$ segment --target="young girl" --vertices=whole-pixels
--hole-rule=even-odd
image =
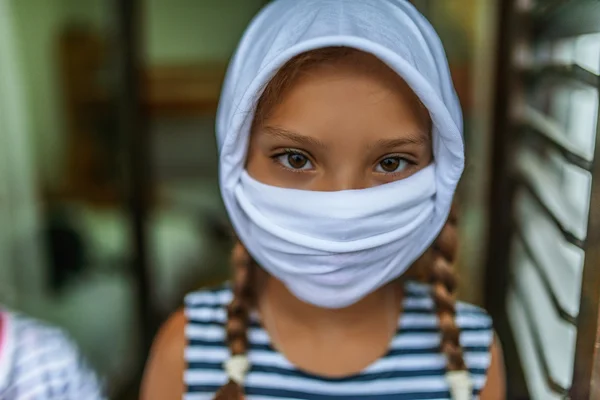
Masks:
[[[462,117],[441,43],[429,23],[405,0],[275,0],[251,22],[232,61],[224,85],[217,124],[220,159],[220,183],[225,204],[240,241],[233,250],[233,283],[216,289],[189,294],[185,309],[168,321],[157,338],[147,369],[143,390],[143,399],[409,399],[500,399],[504,397],[503,366],[489,317],[477,307],[454,303],[455,279],[451,266],[456,253],[455,219],[449,216],[453,195],[463,169]]]
[[[98,379],[94,373],[83,360],[75,344],[59,329],[6,310],[0,310],[0,400],[99,400],[104,398]]]

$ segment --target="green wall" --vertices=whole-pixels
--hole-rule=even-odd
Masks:
[[[70,22],[77,22],[102,29],[110,29],[114,15],[109,7],[114,1],[110,0],[8,0],[14,15],[14,24],[17,35],[19,61],[23,72],[28,115],[32,132],[32,151],[39,177],[50,188],[60,186],[64,166],[65,127],[60,88],[56,43],[61,27]],[[206,61],[225,61],[230,57],[246,25],[265,1],[261,0],[146,0],[146,44],[147,63],[152,64],[179,63],[194,63]]]
[[[19,63],[21,67],[24,84],[25,100],[27,108],[26,113],[31,131],[32,159],[35,163],[38,174],[42,180],[51,183],[56,183],[58,178],[56,166],[60,164],[63,157],[62,149],[64,144],[62,133],[64,129],[64,123],[62,115],[62,107],[58,83],[58,69],[55,60],[56,34],[63,21],[62,10],[58,1],[52,0],[9,0],[14,19],[13,25],[15,30]]]
[[[227,60],[233,51],[245,27],[264,2],[263,0],[147,0],[147,50],[148,58],[151,63],[190,62],[201,60]]]

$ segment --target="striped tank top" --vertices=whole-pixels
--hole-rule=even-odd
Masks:
[[[250,400],[295,399],[326,400],[353,400],[364,399],[389,400],[450,399],[449,388],[445,379],[445,356],[439,351],[440,337],[434,305],[427,286],[410,282],[406,287],[403,303],[403,312],[399,319],[397,332],[386,355],[376,361],[360,373],[346,378],[324,378],[299,370],[271,345],[268,334],[260,325],[257,318],[253,317],[248,331],[249,347],[248,355],[251,365],[244,387],[246,398]],[[226,306],[233,297],[229,285],[213,290],[195,292],[186,296],[185,312],[187,317],[185,358],[187,365],[184,377],[186,387],[185,400],[211,400],[216,392],[228,380],[221,364],[230,356],[225,340]],[[485,312],[474,306],[457,302],[457,323],[461,331],[460,339],[463,349],[466,363],[474,384],[474,398],[477,398],[485,383],[488,368],[491,360],[490,348],[493,338],[493,329],[491,320]]]
[[[105,398],[99,380],[83,359],[75,343],[60,329],[15,313],[2,310],[0,314],[2,321],[2,330],[0,342],[0,399],[5,400],[100,400]]]

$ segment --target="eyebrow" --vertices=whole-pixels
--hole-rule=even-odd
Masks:
[[[400,147],[406,145],[412,144],[421,145],[428,143],[430,140],[428,136],[421,132],[417,133],[417,134],[406,137],[393,139],[383,139],[379,140],[374,143],[369,145],[370,148],[376,147],[381,148],[393,148]]]
[[[319,147],[326,149],[328,146],[321,141],[312,137],[303,135],[283,128],[271,126],[266,126],[263,130],[268,135],[276,138],[289,140],[296,143],[300,145],[311,145]]]

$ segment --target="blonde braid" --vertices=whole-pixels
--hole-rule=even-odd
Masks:
[[[471,384],[468,374],[468,370],[464,360],[463,350],[460,343],[460,330],[456,322],[455,293],[457,285],[457,279],[452,265],[456,260],[458,245],[456,219],[456,211],[454,207],[449,217],[433,247],[433,259],[430,271],[429,281],[432,286],[432,295],[435,305],[441,334],[440,349],[446,356],[446,362],[447,376],[451,387],[453,399],[457,400],[471,397]]]
[[[229,363],[247,363],[246,355],[248,348],[247,330],[250,320],[250,313],[255,300],[254,287],[254,279],[255,263],[242,244],[238,242],[233,249],[232,262],[234,272],[233,281],[233,298],[227,308],[226,340],[232,357],[226,364],[229,380],[216,394],[213,400],[240,400],[244,398],[244,394],[241,379],[235,376],[239,374],[243,375],[249,366],[242,366],[243,370],[236,374],[232,374]]]

